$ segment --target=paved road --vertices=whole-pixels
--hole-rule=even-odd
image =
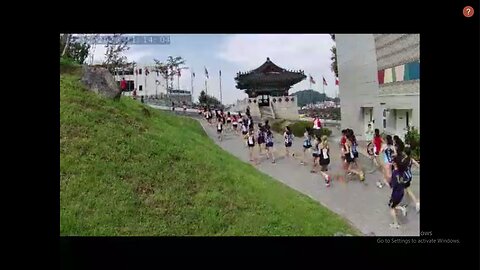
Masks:
[[[415,212],[413,202],[409,205],[407,217],[399,216],[400,229],[392,229],[388,226],[392,221],[387,204],[390,196],[390,189],[386,188],[380,189],[376,187],[375,182],[382,177],[380,173],[367,174],[365,184],[360,182],[354,178],[347,182],[334,180],[331,187],[326,187],[320,175],[310,173],[310,164],[302,167],[299,160],[282,158],[278,159],[276,165],[262,157],[262,162],[257,166],[258,170],[272,177],[298,191],[305,194],[348,220],[365,235],[388,236],[420,236],[419,214]],[[214,126],[209,126],[204,120],[199,120],[208,135],[225,150],[242,160],[248,162],[248,153],[242,138],[229,133],[222,142],[218,141]],[[331,152],[332,160],[329,170],[334,174],[341,171],[340,152],[336,145],[340,138],[331,137],[330,141],[332,148]],[[275,141],[276,151],[283,154],[284,150],[282,142],[281,134],[275,134]],[[411,187],[419,199],[419,177],[416,174]],[[301,138],[296,138],[293,148],[296,153],[301,153]],[[367,158],[363,156],[361,162],[367,162]],[[405,197],[404,202],[409,202],[409,198]]]

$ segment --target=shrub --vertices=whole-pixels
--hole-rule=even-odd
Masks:
[[[413,127],[410,127],[406,134],[404,138],[405,144],[409,145],[412,151],[412,157],[417,160],[420,160],[420,135],[418,131],[418,130]]]

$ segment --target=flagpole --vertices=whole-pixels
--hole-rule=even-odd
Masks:
[[[192,88],[194,88],[193,79],[193,68],[191,71],[191,101],[193,105],[194,101],[194,97],[193,93],[194,89]]]
[[[220,99],[221,105],[223,104],[222,91],[221,76],[221,70],[219,74],[220,88]]]

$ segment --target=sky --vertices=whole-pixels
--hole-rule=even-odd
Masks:
[[[289,94],[310,88],[309,75],[317,82],[311,86],[316,91],[323,92],[322,75],[326,80],[325,92],[328,96],[335,97],[339,88],[335,84],[335,76],[330,67],[331,47],[335,44],[328,34],[168,34],[170,38],[170,44],[162,45],[130,45],[130,49],[124,53],[130,61],[134,61],[139,64],[146,65],[154,65],[153,59],[164,61],[170,56],[180,56],[186,61],[185,65],[190,70],[183,70],[180,80],[180,89],[191,90],[191,71],[195,72],[194,85],[194,95],[196,101],[201,90],[205,90],[205,67],[208,71],[209,77],[207,82],[208,94],[220,98],[220,91],[219,70],[222,72],[221,80],[223,101],[224,104],[232,104],[238,99],[243,99],[247,97],[244,91],[237,89],[234,78],[239,71],[245,72],[256,68],[263,64],[268,56],[273,63],[283,68],[290,70],[305,70],[306,79],[296,84],[290,89]],[[105,45],[96,45],[93,54],[94,63],[101,63],[105,56]],[[177,79],[175,78],[173,86],[177,87]]]

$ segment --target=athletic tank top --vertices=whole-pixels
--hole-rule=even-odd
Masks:
[[[413,162],[410,158],[410,163],[408,164],[407,169],[404,174],[405,177],[407,181],[408,181],[412,180],[413,176],[412,172],[411,168],[412,169]]]
[[[261,129],[259,129],[257,133],[257,137],[260,139],[263,139],[264,137],[264,131]]]
[[[382,143],[382,140],[380,136],[378,137],[374,137],[373,141],[374,147],[374,152],[376,153],[380,151]]]
[[[306,131],[304,134],[304,146],[311,146],[311,137]]]
[[[242,125],[242,131],[246,132],[247,130],[247,126],[246,125]]]
[[[322,160],[326,160],[329,159],[329,149],[327,147],[323,147],[320,152],[319,155],[320,153],[320,157]]]
[[[266,138],[266,143],[273,143],[273,134],[271,133],[266,133],[265,140]]]
[[[387,148],[384,150],[385,154],[385,158],[387,162],[391,163],[393,160],[393,151],[392,147],[394,146],[391,145],[387,145]]]
[[[291,133],[289,134],[287,134],[286,132],[284,133],[285,143],[291,143],[293,141],[293,137]]]
[[[316,139],[312,152],[313,151],[314,154],[318,154],[319,152],[319,143]]]
[[[217,126],[217,130],[222,130],[222,123],[218,123]]]
[[[249,145],[253,145],[255,141],[254,138],[254,136],[253,135],[249,135],[248,138],[248,143]]]

